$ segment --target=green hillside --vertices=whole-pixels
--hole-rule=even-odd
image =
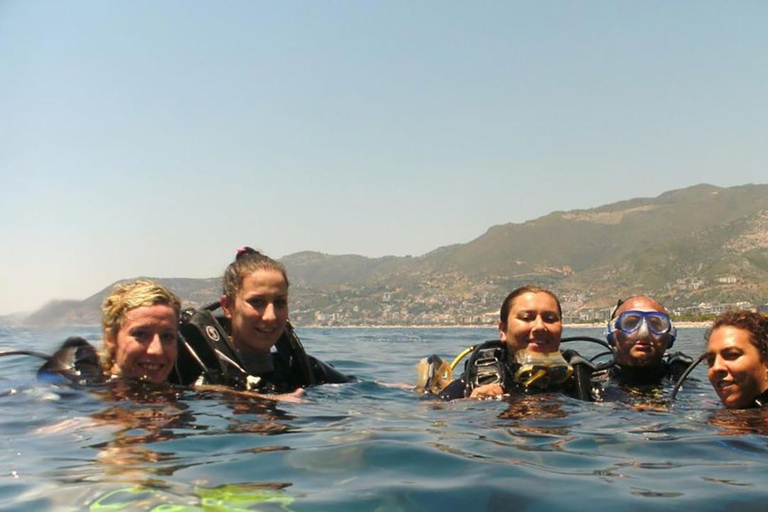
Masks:
[[[768,302],[768,185],[748,185],[724,188],[704,184],[668,192],[654,198],[636,198],[585,210],[557,212],[520,224],[495,225],[471,242],[439,248],[420,257],[398,257],[368,258],[356,255],[330,255],[306,251],[284,257],[291,281],[292,320],[298,325],[437,324],[470,323],[487,324],[493,320],[503,297],[514,287],[531,282],[549,287],[562,296],[566,313],[573,317],[590,311],[608,308],[617,298],[643,292],[659,297],[670,307],[687,308],[705,303],[718,304],[748,301],[755,305]],[[98,305],[109,289],[105,289],[83,302],[55,302],[27,318],[28,323],[49,324],[98,322]],[[218,298],[219,278],[204,279],[159,279],[194,306]]]

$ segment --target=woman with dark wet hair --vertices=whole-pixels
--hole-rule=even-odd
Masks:
[[[209,311],[201,310],[182,321],[182,333],[187,343],[181,353],[179,367],[183,383],[190,383],[190,377],[200,384],[222,384],[235,388],[264,393],[285,393],[316,384],[351,382],[352,378],[342,374],[329,365],[307,355],[289,323],[289,283],[285,266],[249,246],[238,250],[235,260],[225,270],[219,304],[224,316],[214,317]],[[202,362],[205,367],[201,368],[198,362]]]
[[[715,319],[707,334],[707,346],[706,359],[708,366],[708,378],[723,404],[729,409],[740,409],[758,407],[768,404],[768,318],[760,313],[748,311],[731,311],[722,314]]]

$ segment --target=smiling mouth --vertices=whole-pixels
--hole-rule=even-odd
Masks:
[[[139,363],[139,367],[143,370],[149,372],[156,372],[160,370],[164,367],[164,365],[155,363]]]
[[[727,381],[721,380],[716,383],[716,386],[717,390],[721,391],[723,390],[727,390],[735,385],[736,384],[732,381]]]
[[[529,341],[528,346],[530,347],[543,348],[547,348],[554,345],[554,342],[551,340],[538,339],[534,339],[534,340]]]

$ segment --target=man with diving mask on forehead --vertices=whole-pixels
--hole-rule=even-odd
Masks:
[[[616,364],[609,372],[609,378],[624,386],[637,386],[658,385],[667,379],[674,383],[693,360],[681,352],[666,354],[667,350],[673,346],[677,332],[666,310],[658,301],[643,295],[636,295],[618,303],[605,332],[606,340],[616,349]]]

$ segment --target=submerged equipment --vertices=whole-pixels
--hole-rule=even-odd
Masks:
[[[239,353],[230,340],[228,319],[213,314],[221,305],[218,301],[199,309],[189,308],[183,311],[181,315],[179,347],[176,367],[169,377],[169,382],[185,385],[193,384],[202,376],[207,384],[221,384],[242,389],[251,390],[258,390],[263,381],[260,377],[251,375],[246,370]],[[275,346],[277,355],[293,374],[297,375],[302,386],[309,386],[317,383],[307,355],[301,342],[289,322]]]

